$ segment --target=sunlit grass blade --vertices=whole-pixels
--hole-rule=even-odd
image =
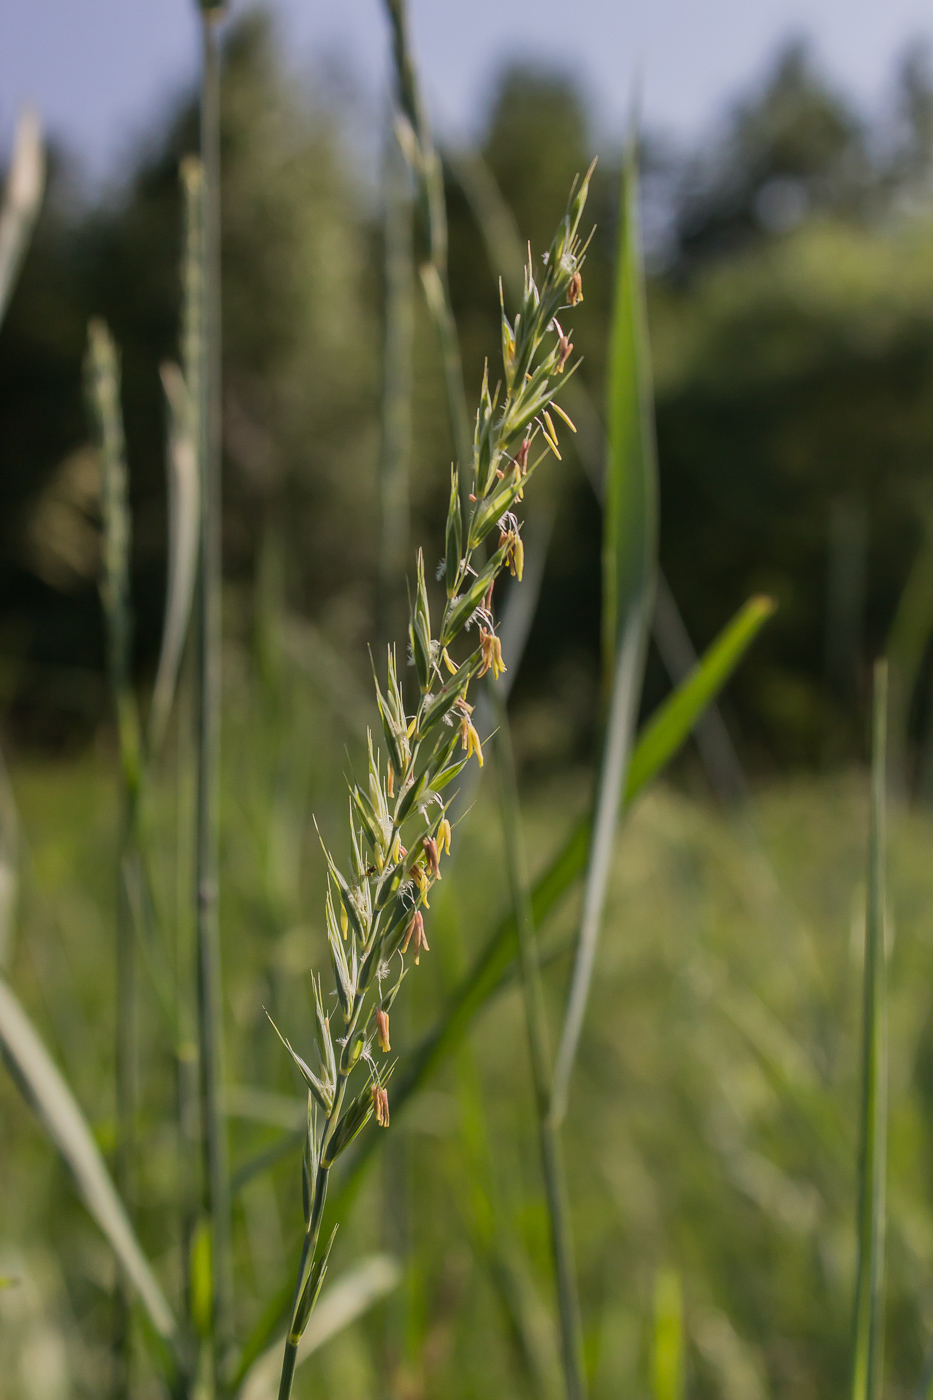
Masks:
[[[45,156],[38,116],[33,109],[27,107],[21,113],[17,123],[10,166],[0,210],[0,325],[3,320],[11,298],[41,203],[45,184]]]
[[[661,1269],[655,1279],[653,1326],[651,1356],[651,1375],[653,1400],[683,1400],[683,1306],[681,1282],[677,1273],[670,1269]]]
[[[169,534],[168,583],[161,646],[148,723],[148,749],[152,754],[159,749],[170,716],[190,617],[196,579],[199,521],[199,485],[196,441],[192,428],[192,405],[183,376],[178,366],[170,363],[162,366],[161,374],[169,416],[167,459]]]
[[[608,450],[603,538],[603,643],[605,674],[610,687],[605,732],[576,957],[553,1078],[550,1110],[555,1123],[563,1119],[595,962],[616,829],[638,715],[645,655],[653,606],[657,543],[657,475],[652,391],[638,217],[638,190],[635,148],[631,148],[624,168],[607,394]]]
[[[862,1041],[862,1089],[860,1131],[857,1275],[853,1331],[852,1400],[879,1400],[882,1384],[884,1320],[883,1314],[887,1144],[887,1042],[885,898],[886,868],[886,738],[888,677],[887,662],[877,662],[874,673],[871,786],[867,880]]]
[[[174,1349],[177,1338],[176,1322],[151,1267],[140,1246],[89,1127],[71,1091],[27,1015],[7,983],[0,978],[0,1044],[26,1099],[32,1104],[48,1134],[69,1167],[87,1207],[110,1244],[124,1272],[137,1293],[157,1334]]]
[[[630,807],[685,742],[710,700],[719,694],[775,607],[770,599],[755,598],[746,603],[705,652],[688,680],[667,698],[644,727],[633,752],[626,784],[625,804]],[[517,931],[513,912],[501,921],[453,994],[437,1023],[401,1062],[394,1078],[394,1103],[399,1110],[459,1044],[476,1014],[495,992],[517,953]],[[538,928],[577,880],[586,864],[592,820],[585,816],[531,889],[532,916]],[[376,1147],[376,1136],[370,1133],[363,1137],[351,1171],[341,1189],[341,1195],[353,1193],[368,1154]]]

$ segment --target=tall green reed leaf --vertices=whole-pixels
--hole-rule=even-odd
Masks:
[[[485,245],[490,264],[501,268],[506,291],[511,298],[520,297],[523,251],[517,223],[487,163],[474,151],[462,151],[447,158],[465,195]],[[744,801],[747,795],[745,776],[716,702],[711,702],[695,726],[695,738],[713,789],[726,804]],[[662,572],[658,567],[652,630],[663,663],[675,687],[680,684],[698,660],[675,600]],[[605,432],[589,392],[578,376],[569,383],[565,404],[578,429],[572,444],[599,503],[604,499]],[[516,603],[527,603],[529,598],[537,599],[538,587],[516,593]],[[506,611],[502,623],[503,651],[509,657],[505,634],[510,620]],[[531,573],[532,547],[526,542],[526,578]],[[529,518],[525,535],[530,539],[532,522]]]
[[[71,1091],[27,1015],[7,983],[0,978],[0,1044],[25,1097],[32,1104],[47,1133],[65,1160],[89,1211],[103,1233],[136,1292],[156,1333],[177,1358],[178,1327],[160,1286],[139,1243],[89,1127]]]
[[[871,785],[865,938],[862,1049],[862,1091],[860,1131],[857,1277],[853,1327],[852,1400],[876,1400],[881,1395],[884,1327],[884,1261],[886,1210],[887,1126],[887,1028],[885,897],[886,869],[886,763],[888,676],[887,662],[879,661],[874,670]]]
[[[197,660],[197,840],[195,898],[199,1078],[202,1149],[202,1206],[211,1259],[214,1381],[218,1382],[231,1341],[233,1302],[229,1154],[223,1096],[225,1074],[220,934],[218,913],[222,583],[221,538],[221,403],[220,162],[220,57],[217,27],[224,7],[202,1],[201,161],[202,167],[200,287],[201,295],[200,345],[194,348],[198,365],[200,500]]]
[[[606,675],[610,685],[604,741],[576,958],[554,1073],[551,1108],[554,1121],[560,1123],[565,1115],[570,1082],[593,974],[615,833],[637,719],[647,641],[653,604],[657,527],[657,476],[651,379],[638,222],[638,190],[635,148],[628,153],[623,179],[616,284],[611,332],[607,397],[608,453],[603,542],[603,646]]]
[[[3,320],[16,283],[42,199],[45,183],[45,156],[39,120],[35,112],[27,107],[21,113],[17,122],[11,160],[0,211],[0,325]]]

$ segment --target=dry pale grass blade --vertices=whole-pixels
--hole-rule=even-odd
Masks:
[[[42,199],[45,185],[45,156],[39,119],[35,111],[27,106],[21,113],[17,124],[11,161],[0,216],[0,323],[2,323],[12,295]]]
[[[865,939],[858,1227],[858,1259],[853,1333],[852,1400],[877,1400],[882,1391],[884,1266],[886,1210],[887,1128],[887,1030],[885,904],[886,865],[886,740],[888,685],[887,662],[877,662],[874,674],[871,786]]]
[[[169,431],[167,459],[169,522],[169,549],[166,605],[160,653],[149,719],[149,750],[155,753],[161,744],[171,713],[181,661],[191,615],[197,571],[200,504],[197,446],[192,428],[193,412],[184,378],[178,366],[169,362],[160,368],[169,415]]]
[[[349,1326],[398,1286],[402,1273],[395,1260],[386,1255],[374,1255],[364,1260],[345,1274],[324,1292],[316,1305],[298,1348],[297,1363],[298,1367],[326,1342]],[[270,1347],[254,1362],[237,1393],[239,1400],[275,1400],[281,1363],[282,1340]]]
[[[135,1289],[157,1334],[174,1348],[177,1337],[176,1322],[151,1267],[143,1253],[89,1127],[71,1091],[27,1015],[8,984],[0,978],[0,1044],[25,1097],[31,1103],[50,1137],[69,1167],[87,1207],[111,1245],[128,1280]]]
[[[603,541],[603,641],[606,678],[611,678],[605,734],[576,958],[554,1073],[551,1108],[554,1122],[562,1122],[593,974],[617,823],[625,786],[640,701],[645,656],[653,606],[657,544],[657,470],[653,415],[653,400],[638,219],[638,190],[635,151],[630,149],[623,175],[622,205],[607,396],[608,446]]]

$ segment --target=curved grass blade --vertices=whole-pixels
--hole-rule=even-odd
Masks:
[[[887,1116],[887,1051],[885,913],[886,839],[886,736],[888,678],[887,662],[876,662],[874,674],[871,783],[864,974],[858,1228],[858,1259],[853,1331],[852,1400],[878,1400],[882,1385],[884,1260],[886,1210]]]
[[[298,1349],[297,1363],[298,1367],[326,1342],[350,1325],[396,1288],[401,1278],[401,1271],[395,1260],[386,1255],[372,1255],[345,1274],[323,1293],[312,1314]],[[238,1400],[275,1400],[281,1359],[281,1342],[276,1342],[256,1359],[245,1374],[238,1392]]]
[[[45,157],[39,121],[34,109],[27,107],[20,114],[15,132],[12,156],[0,216],[0,325],[3,320],[16,283],[34,224],[41,204],[45,183]]]
[[[157,751],[164,736],[171,710],[192,607],[197,570],[200,501],[196,437],[193,428],[193,405],[182,373],[176,364],[168,363],[161,366],[161,376],[169,414],[169,437],[167,455],[169,534],[168,583],[161,647],[148,724],[148,747],[150,754]]]
[[[654,594],[657,542],[657,473],[651,377],[638,218],[638,187],[635,149],[630,147],[623,174],[622,209],[611,338],[607,403],[608,449],[603,544],[603,642],[605,675],[612,680],[576,959],[553,1077],[550,1113],[556,1124],[563,1119],[594,968],[615,835],[637,719]]]
[[[0,1044],[26,1099],[31,1103],[51,1139],[69,1167],[89,1211],[108,1240],[124,1272],[135,1289],[157,1334],[174,1349],[177,1341],[177,1325],[160,1286],[138,1242],[86,1120],[71,1091],[11,988],[0,978]]]

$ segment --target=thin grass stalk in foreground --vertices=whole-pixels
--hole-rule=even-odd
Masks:
[[[886,736],[888,681],[887,663],[879,660],[874,669],[871,788],[865,942],[862,1048],[862,1093],[860,1131],[858,1234],[858,1259],[853,1334],[852,1400],[879,1400],[882,1383],[883,1345],[884,1256],[886,1212],[887,1110],[886,940],[885,931],[886,822]]]
[[[45,156],[39,120],[35,112],[27,107],[20,113],[15,132],[11,162],[0,210],[0,325],[3,320],[18,277],[42,199],[45,183]]]
[[[657,546],[657,475],[651,380],[638,217],[636,149],[630,147],[623,172],[618,252],[607,393],[608,453],[603,555],[603,638],[607,677],[612,678],[576,958],[553,1079],[550,1114],[559,1125],[566,1113],[570,1082],[592,980],[621,799],[624,791],[640,701],[643,671],[652,610]]]
[[[217,29],[223,6],[203,2],[201,9],[203,60],[201,99],[201,153],[203,176],[201,288],[203,300],[200,384],[200,423],[201,517],[199,574],[197,751],[198,755],[196,907],[198,1037],[203,1167],[202,1203],[208,1239],[209,1276],[212,1310],[214,1373],[216,1383],[230,1339],[232,1297],[228,1142],[223,1100],[224,1072],[223,1010],[218,909],[220,712],[221,700],[221,348],[220,263],[220,63]]]
[[[505,391],[501,407],[484,376],[467,481],[468,510],[463,509],[458,471],[452,470],[443,564],[444,600],[435,636],[422,555],[419,551],[408,635],[419,695],[414,714],[409,714],[398,678],[394,649],[388,651],[385,691],[376,681],[376,698],[386,745],[385,768],[369,734],[367,779],[350,790],[350,870],[347,876],[325,846],[328,877],[325,917],[336,993],[346,1031],[334,1039],[319,979],[314,982],[319,1066],[315,1071],[287,1045],[309,1091],[308,1134],[304,1160],[305,1238],[295,1287],[280,1384],[280,1400],[290,1394],[298,1348],[322,1284],[334,1236],[321,1248],[321,1225],[332,1166],[374,1114],[379,1126],[388,1126],[391,1065],[376,1056],[390,1054],[389,1012],[406,971],[409,950],[416,966],[428,945],[422,912],[451,838],[446,790],[474,753],[481,762],[483,753],[466,694],[473,679],[502,670],[501,646],[489,608],[494,581],[506,566],[520,576],[524,553],[514,508],[544,454],[532,456],[540,437],[548,448],[557,448],[548,411],[563,380],[568,352],[554,317],[579,297],[584,250],[577,235],[587,192],[587,180],[574,192],[548,252],[539,286],[529,258],[522,308],[512,325],[503,314],[502,338]],[[480,633],[462,661],[451,656],[474,625]],[[479,551],[495,529],[499,544],[485,563]],[[358,1067],[364,1074],[362,1087],[349,1098],[349,1081]]]
[[[504,705],[493,684],[489,686],[496,725],[494,744],[498,771],[505,851],[505,863],[516,924],[528,1044],[530,1057],[557,1292],[565,1386],[568,1400],[583,1400],[587,1393],[576,1273],[560,1135],[550,1115],[551,1078],[546,1023],[532,906],[521,834],[521,819],[510,731],[505,721]]]

